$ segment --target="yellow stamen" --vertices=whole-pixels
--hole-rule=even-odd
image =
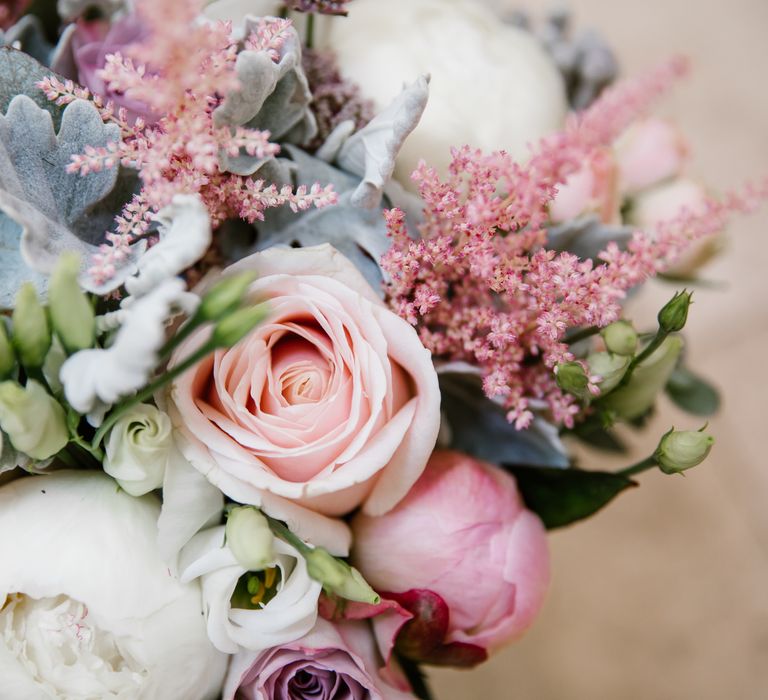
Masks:
[[[276,580],[277,574],[277,567],[272,567],[264,570],[264,581],[266,588],[271,588],[274,584]]]

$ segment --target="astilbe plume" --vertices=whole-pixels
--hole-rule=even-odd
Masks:
[[[308,12],[346,16],[348,13],[346,5],[352,0],[287,0],[285,3],[287,9],[302,12]]]
[[[228,92],[238,87],[235,66],[239,45],[232,39],[230,25],[197,22],[201,6],[200,0],[136,0],[135,9],[148,31],[148,39],[130,47],[130,55],[110,54],[101,75],[109,89],[145,103],[154,113],[164,115],[156,124],[129,123],[123,111],[115,111],[112,105],[67,81],[49,78],[39,83],[49,98],[63,104],[78,98],[92,99],[104,119],[121,125],[122,140],[105,148],[90,148],[71,159],[70,172],[84,174],[120,164],[139,170],[143,187],[116,219],[116,230],[106,235],[108,241],[93,258],[90,274],[97,285],[109,281],[129,255],[131,243],[148,231],[152,217],[179,193],[198,193],[208,210],[214,227],[228,218],[239,217],[251,223],[263,219],[264,209],[286,205],[295,211],[334,204],[337,198],[331,186],[293,189],[222,171],[218,165],[221,151],[236,156],[241,149],[261,159],[277,155],[280,146],[269,141],[270,132],[246,128],[216,127],[212,114]],[[280,19],[265,19],[245,41],[246,49],[265,52],[277,62],[290,22]]]
[[[546,249],[547,208],[558,187],[596,147],[609,144],[685,71],[685,63],[677,58],[646,77],[618,84],[582,113],[573,115],[562,132],[542,139],[526,165],[517,164],[504,152],[485,154],[466,147],[454,150],[448,178],[444,181],[422,163],[413,175],[425,204],[419,240],[410,239],[400,210],[389,210],[386,221],[394,243],[382,262],[391,278],[387,294],[393,309],[416,327],[424,344],[438,359],[469,362],[482,368],[486,396],[502,402],[508,408],[508,419],[521,429],[530,425],[534,409],[547,407],[553,421],[570,427],[581,408],[574,397],[559,390],[554,373],[557,364],[575,359],[564,339],[569,328],[607,325],[621,316],[621,302],[629,289],[672,264],[692,241],[720,230],[731,213],[751,209],[768,191],[765,185],[718,200],[711,199],[701,211],[684,211],[652,232],[636,232],[624,251],[612,242],[599,256],[599,263]]]

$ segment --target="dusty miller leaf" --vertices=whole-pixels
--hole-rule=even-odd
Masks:
[[[0,115],[0,210],[22,226],[19,247],[21,259],[31,271],[45,274],[50,272],[58,257],[65,249],[79,252],[85,264],[112,223],[120,201],[124,201],[125,191],[115,189],[119,172],[117,167],[82,176],[66,173],[72,154],[83,153],[87,145],[99,147],[119,139],[119,127],[104,124],[97,110],[89,102],[75,101],[64,110],[58,135],[54,130],[52,116],[24,94],[11,99],[6,115]],[[3,277],[1,289],[2,297],[15,294],[11,281]],[[8,245],[9,227],[3,227],[4,245]]]
[[[13,98],[19,95],[25,95],[35,102],[37,106],[48,112],[53,119],[55,128],[59,127],[63,108],[48,100],[36,83],[44,78],[55,74],[26,53],[7,47],[0,47],[0,112],[6,113]]]
[[[554,428],[538,417],[528,430],[518,430],[508,422],[503,408],[486,397],[483,392],[480,378],[473,374],[448,372],[439,374],[442,398],[442,410],[448,423],[451,448],[470,454],[480,459],[498,464],[522,464],[541,467],[564,468],[569,466],[569,460]]]

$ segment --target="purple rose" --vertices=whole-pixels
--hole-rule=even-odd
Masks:
[[[383,671],[383,662],[369,624],[364,621],[347,621],[334,624],[320,618],[314,629],[304,637],[292,643],[259,652],[241,652],[233,657],[225,684],[223,700],[330,700],[343,697],[352,700],[413,700],[414,696],[407,690],[407,683],[400,688],[393,686],[394,674]]]
[[[125,49],[143,41],[147,35],[147,29],[135,15],[127,15],[110,25],[100,20],[89,22],[81,20],[77,22],[72,44],[74,60],[78,73],[78,81],[93,93],[113,102],[115,106],[125,108],[131,121],[141,117],[147,123],[154,123],[158,118],[145,103],[129,98],[124,94],[108,90],[99,73],[105,65],[107,56],[119,52],[124,56],[129,53]]]

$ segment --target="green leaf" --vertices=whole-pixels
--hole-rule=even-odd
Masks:
[[[585,421],[577,424],[570,433],[583,442],[600,450],[617,454],[625,454],[628,450],[626,444],[608,428],[605,427],[599,415],[594,414]]]
[[[697,416],[710,416],[718,411],[720,404],[720,398],[716,389],[706,380],[696,375],[686,368],[681,366],[674,370],[665,388],[666,392],[675,404],[687,412]]]
[[[575,468],[565,469],[522,467],[504,467],[517,478],[518,487],[527,506],[539,515],[547,529],[553,529],[565,526],[590,517],[607,505],[621,492],[638,484],[629,478],[609,472],[588,471]]]

